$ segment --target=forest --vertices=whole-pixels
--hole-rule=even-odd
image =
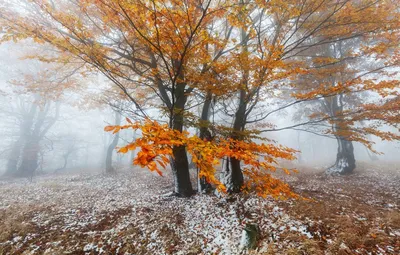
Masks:
[[[400,254],[400,2],[396,0],[0,0],[0,254],[294,254]]]

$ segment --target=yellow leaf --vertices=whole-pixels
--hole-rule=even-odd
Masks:
[[[118,152],[119,153],[127,153],[128,152],[128,148],[127,147],[123,147],[119,149]]]

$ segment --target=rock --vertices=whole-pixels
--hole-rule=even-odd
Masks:
[[[242,235],[240,243],[240,248],[241,250],[248,249],[255,249],[256,247],[257,242],[260,235],[260,231],[258,226],[259,225],[247,223],[245,227],[242,232]]]

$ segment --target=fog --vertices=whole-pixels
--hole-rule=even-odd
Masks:
[[[103,130],[105,126],[114,124],[114,118],[113,103],[102,97],[102,93],[107,93],[112,84],[102,74],[91,74],[85,77],[81,76],[74,79],[79,79],[73,86],[60,92],[58,87],[46,87],[46,83],[40,84],[35,88],[39,91],[33,91],[26,77],[29,76],[33,79],[42,72],[51,68],[51,64],[44,64],[39,61],[25,58],[29,52],[37,50],[46,50],[28,42],[19,44],[11,43],[2,44],[0,48],[2,65],[1,72],[1,123],[0,170],[5,173],[12,146],[18,139],[20,135],[18,130],[23,120],[23,111],[27,112],[33,104],[44,107],[38,95],[43,93],[43,97],[48,97],[50,106],[49,115],[54,114],[55,108],[59,104],[59,115],[54,123],[40,142],[40,156],[38,168],[34,172],[51,173],[62,171],[83,172],[87,171],[101,173],[105,172],[105,155],[114,135]],[[326,168],[334,163],[337,149],[337,141],[332,137],[326,137],[319,134],[293,130],[265,132],[263,136],[270,138],[278,143],[298,150],[296,164]],[[374,162],[379,161],[396,164],[400,162],[398,155],[400,146],[398,141],[392,142],[383,141],[373,137],[374,149],[380,154],[375,154],[359,143],[355,143],[355,156],[357,161],[364,162]],[[296,124],[292,119],[298,108],[292,107],[272,115],[267,122],[274,123],[278,128]],[[131,155],[119,154],[114,149],[113,164],[120,166],[132,165]],[[135,139],[135,133],[123,131],[116,147],[123,146]],[[123,116],[135,119],[132,115],[131,106],[127,105],[123,112]],[[226,116],[220,116],[216,115],[217,121],[226,122],[232,121]],[[162,117],[157,117],[157,111],[149,109],[150,114],[156,119],[162,120]],[[192,133],[196,133],[196,129],[188,128]],[[381,129],[390,130],[389,126]],[[48,116],[49,120],[55,116]]]
[[[151,0],[1,0],[0,5],[0,254],[205,254],[400,254],[400,9],[397,1],[353,0],[334,1],[314,0],[277,1]]]

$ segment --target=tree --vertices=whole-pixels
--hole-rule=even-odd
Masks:
[[[63,171],[68,168],[67,167],[68,163],[73,155],[76,154],[79,149],[80,149],[78,143],[79,142],[76,135],[72,134],[61,134],[63,135],[60,135],[59,143],[61,140],[61,142],[64,146],[63,145],[64,149],[62,155],[64,161],[62,166],[58,168],[54,171],[56,173],[62,171]]]
[[[392,56],[385,56],[387,63],[378,58],[376,63],[369,53],[364,53],[362,49],[365,38],[357,38],[350,40],[336,42],[319,46],[317,51],[308,53],[311,60],[310,71],[296,81],[301,85],[297,87],[305,93],[323,88],[332,91],[328,94],[321,94],[317,100],[313,102],[308,101],[308,107],[301,109],[306,118],[311,119],[312,123],[307,131],[318,133],[325,132],[325,136],[332,136],[337,140],[338,148],[335,165],[327,169],[327,173],[349,174],[356,168],[353,141],[363,143],[370,150],[375,151],[371,148],[372,142],[371,133],[383,139],[399,139],[396,135],[389,132],[380,132],[379,129],[382,125],[377,124],[380,119],[374,119],[373,115],[362,121],[358,115],[363,107],[374,105],[388,118],[398,108],[386,108],[384,104],[391,101],[399,95],[396,89],[397,82],[392,77],[396,73],[387,69],[393,65]],[[384,81],[379,81],[374,77],[360,79],[364,74],[379,74]],[[362,86],[367,84],[375,86],[381,95],[374,95],[370,89]],[[397,120],[393,119],[385,125],[399,125]],[[347,83],[347,88],[339,88]],[[318,117],[322,121],[313,121]],[[356,86],[352,88],[353,81]],[[337,91],[333,91],[336,87]]]
[[[362,50],[363,54],[378,54],[392,50],[399,25],[397,10],[391,1],[327,1],[321,0],[265,1],[204,1],[190,0],[185,2],[160,0],[131,2],[127,0],[111,1],[83,0],[71,5],[70,1],[33,0],[26,4],[27,10],[20,11],[8,6],[1,13],[2,28],[6,33],[2,40],[18,40],[29,38],[55,47],[62,52],[61,57],[50,60],[44,56],[38,56],[41,60],[54,61],[70,61],[78,58],[87,63],[87,68],[101,72],[119,88],[123,94],[136,108],[136,113],[143,121],[105,128],[116,133],[122,128],[140,129],[146,135],[119,150],[125,152],[137,147],[141,148],[134,162],[158,171],[156,163],[157,155],[164,155],[158,163],[170,162],[175,182],[175,192],[182,196],[190,196],[193,192],[189,176],[187,152],[191,154],[200,171],[198,175],[221,187],[216,178],[214,164],[218,159],[229,158],[227,189],[235,193],[256,183],[259,194],[270,194],[287,193],[283,185],[269,175],[269,170],[275,170],[278,158],[293,159],[294,150],[271,144],[255,144],[254,139],[261,139],[260,132],[277,131],[285,128],[249,130],[247,124],[264,121],[271,114],[304,101],[315,100],[319,97],[356,88],[357,84],[353,82],[344,86],[326,87],[292,95],[296,101],[266,112],[262,102],[269,96],[277,98],[284,89],[297,86],[290,79],[309,71],[309,60],[301,54],[320,45],[362,37],[371,38],[378,34],[388,43],[368,42]],[[228,100],[238,103],[233,112],[233,127],[218,125],[215,129],[219,135],[211,141],[205,141],[183,131],[188,121],[207,118],[192,115],[190,108],[197,94],[203,94],[205,110],[209,101],[209,94],[219,96],[221,101]],[[138,89],[143,97],[155,96],[154,104],[163,118],[151,118],[145,104],[139,100]],[[377,120],[394,113],[394,109],[387,105],[382,116],[374,115]],[[305,123],[298,123],[296,127],[332,118],[328,116]],[[354,120],[370,119],[359,112],[352,115]],[[397,65],[397,58],[393,57],[382,68]],[[364,89],[381,90],[383,85],[371,84]],[[377,22],[368,22],[370,16],[377,17]],[[259,156],[264,158],[265,162],[257,162]],[[151,132],[156,132],[161,138],[154,137]],[[63,10],[68,7],[71,11],[66,14]],[[244,182],[243,174],[251,181]],[[388,82],[385,88],[395,85]],[[166,127],[158,122],[167,122]],[[239,35],[240,43],[235,41]]]
[[[119,137],[119,133],[118,133],[116,134],[115,134],[112,140],[107,149],[106,160],[105,169],[106,167],[106,173],[110,174],[115,173],[115,170],[112,165],[112,156],[115,149],[118,143]],[[121,123],[121,113],[117,111],[114,112],[115,116],[115,125],[120,125]]]
[[[39,166],[39,156],[41,149],[41,142],[47,133],[54,124],[59,115],[60,104],[56,103],[46,102],[41,104],[37,101],[41,98],[37,95],[32,98],[27,97],[23,99],[19,99],[20,102],[18,107],[19,109],[17,121],[19,125],[19,132],[16,140],[12,144],[8,157],[5,175],[9,176],[32,177]]]
[[[56,122],[60,113],[61,98],[63,94],[67,93],[69,89],[74,88],[76,80],[74,76],[76,72],[76,67],[73,67],[69,64],[59,65],[51,63],[45,63],[34,60],[25,60],[23,69],[19,66],[11,66],[8,76],[10,78],[7,93],[10,99],[9,104],[4,106],[5,118],[13,122],[15,126],[10,128],[15,131],[11,134],[12,139],[7,161],[6,170],[5,174],[9,176],[32,177],[35,171],[43,165],[44,151],[47,143],[46,138],[48,133]],[[17,55],[27,52],[26,48],[21,48]],[[11,79],[10,77],[17,75],[18,79]],[[36,48],[37,52],[40,52],[40,48]],[[13,60],[10,55],[10,62]]]
[[[38,158],[40,150],[40,142],[54,124],[58,118],[60,109],[60,104],[58,103],[55,104],[54,111],[55,111],[53,115],[50,114],[51,104],[47,103],[43,108],[38,110],[36,121],[28,132],[28,135],[22,150],[21,162],[16,175],[23,177],[31,177],[38,167]],[[36,107],[32,106],[34,108]]]

